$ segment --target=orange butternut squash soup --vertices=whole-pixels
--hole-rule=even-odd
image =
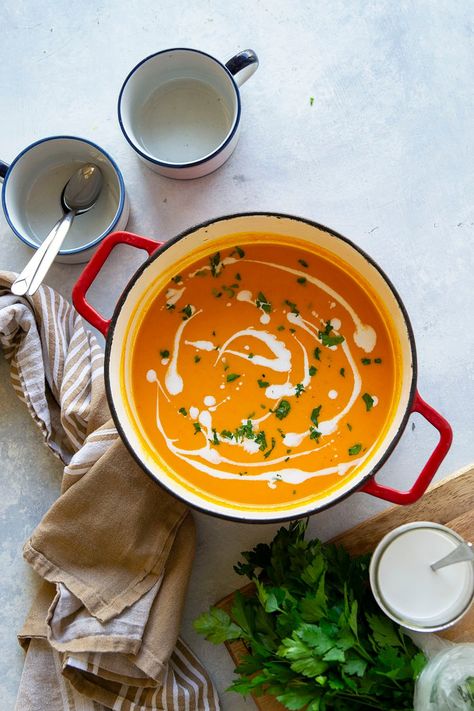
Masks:
[[[136,428],[150,454],[182,485],[209,500],[225,502],[238,509],[265,508],[280,511],[309,500],[317,500],[356,475],[363,463],[377,451],[398,402],[400,375],[399,344],[390,318],[367,284],[353,274],[349,265],[337,262],[333,255],[297,242],[264,244],[270,236],[234,235],[216,251],[187,263],[153,294],[133,337],[130,373],[131,393],[126,393]]]

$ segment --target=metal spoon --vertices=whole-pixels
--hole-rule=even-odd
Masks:
[[[431,565],[431,569],[435,571],[441,568],[455,563],[467,561],[474,561],[474,551],[471,543],[465,542],[461,542],[455,549],[445,556]]]
[[[96,202],[102,189],[103,177],[100,168],[93,164],[85,164],[74,173],[64,187],[61,197],[61,204],[65,214],[54,226],[48,235],[38,248],[33,256],[12,285],[10,290],[16,295],[33,295],[40,285],[59,251],[76,215],[84,213],[91,209]]]

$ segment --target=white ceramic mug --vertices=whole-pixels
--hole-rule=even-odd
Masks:
[[[2,204],[6,219],[16,236],[31,248],[36,249],[62,215],[61,196],[63,188],[73,173],[84,163],[96,163],[100,168],[105,179],[100,196],[92,209],[75,220],[55,261],[77,263],[86,262],[106,235],[115,230],[124,229],[128,219],[129,207],[122,175],[115,161],[99,146],[88,140],[71,136],[52,136],[38,141],[25,148],[9,165],[0,160],[0,179],[3,183]]]
[[[241,101],[239,88],[258,68],[258,58],[253,50],[243,50],[224,64],[208,54],[198,50],[183,48],[173,48],[156,53],[146,58],[132,69],[121,88],[118,103],[118,117],[124,136],[143,161],[153,170],[165,176],[180,179],[197,178],[212,172],[222,165],[232,153],[238,141],[241,115]]]

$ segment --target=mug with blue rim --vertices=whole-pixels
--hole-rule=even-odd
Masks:
[[[124,229],[128,220],[129,206],[121,171],[110,155],[95,143],[79,137],[61,135],[41,139],[26,147],[9,165],[0,160],[0,179],[3,183],[2,204],[7,222],[17,237],[30,247],[36,250],[62,214],[61,197],[64,186],[75,171],[84,163],[94,163],[100,167],[104,180],[100,196],[92,209],[75,220],[55,261],[77,263],[87,262],[104,237],[113,231]]]
[[[256,53],[250,49],[239,52],[225,64],[205,52],[187,48],[173,48],[158,52],[145,58],[130,71],[123,84],[118,98],[118,119],[125,138],[143,161],[153,170],[167,177],[182,179],[198,178],[219,168],[230,156],[237,145],[241,118],[241,100],[239,88],[256,70],[259,62]]]

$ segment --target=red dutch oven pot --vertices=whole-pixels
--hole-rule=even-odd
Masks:
[[[447,421],[420,397],[416,387],[417,367],[414,337],[406,310],[394,287],[379,266],[357,246],[332,230],[313,222],[292,216],[272,213],[244,213],[215,219],[187,230],[168,242],[163,243],[125,232],[116,232],[105,238],[73,288],[73,301],[77,311],[106,337],[105,378],[109,406],[117,428],[126,446],[143,469],[161,485],[193,507],[214,515],[236,520],[262,522],[281,521],[307,515],[323,509],[356,491],[361,491],[396,504],[410,504],[422,497],[452,443],[452,430]],[[311,245],[317,245],[350,265],[353,271],[370,284],[393,321],[400,342],[402,380],[400,397],[384,439],[368,462],[362,464],[356,476],[341,480],[341,486],[325,495],[318,494],[314,501],[299,503],[285,511],[245,509],[222,502],[213,502],[181,485],[178,480],[167,473],[145,448],[134,428],[124,401],[124,390],[121,378],[123,359],[127,359],[134,327],[144,312],[147,292],[165,270],[178,272],[184,257],[205,245],[212,254],[212,242],[237,233],[258,233],[265,235],[271,249],[272,235],[290,235]],[[438,430],[440,440],[410,490],[402,491],[378,483],[374,476],[390,455],[405,429],[409,416],[416,411]],[[113,248],[119,244],[126,244],[147,251],[150,256],[131,278],[117,304],[112,319],[105,319],[86,300],[87,293]]]

